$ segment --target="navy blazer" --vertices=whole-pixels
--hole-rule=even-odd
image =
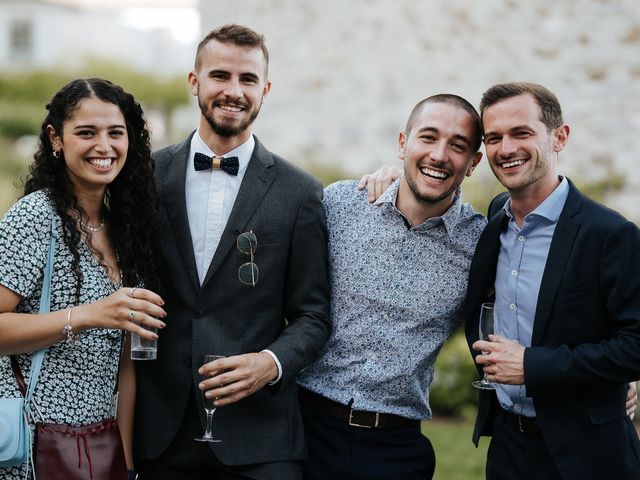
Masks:
[[[329,333],[329,294],[327,264],[327,232],[321,185],[316,179],[269,151],[257,140],[234,206],[202,285],[199,283],[186,209],[185,178],[190,145],[190,138],[155,153],[156,177],[160,195],[159,220],[160,225],[166,319],[167,326],[159,335],[157,360],[137,363],[138,384],[135,437],[136,455],[149,460],[158,457],[173,440],[181,424],[189,398],[195,392],[202,425],[205,418],[197,371],[205,353],[219,353],[227,356],[270,349],[282,363],[283,375],[275,388],[265,388],[234,404],[216,410],[214,424],[216,435],[223,441],[210,446],[224,464],[235,465],[300,460],[306,453],[295,382],[296,374],[317,356]],[[254,231],[258,241],[254,259],[259,269],[259,280],[255,287],[243,285],[238,279],[238,268],[250,259],[235,246],[239,232]]]
[[[544,270],[536,308],[531,347],[525,350],[524,366],[527,394],[532,398],[543,437],[553,459],[564,479],[640,478],[640,445],[635,429],[625,410],[627,382],[640,378],[640,232],[636,226],[617,213],[589,199],[570,182],[570,191],[554,233]],[[462,311],[469,348],[478,338],[478,320],[481,302],[493,300],[500,236],[507,224],[508,216],[493,201],[491,210],[495,212],[481,236],[471,265],[467,298]],[[480,436],[491,435],[494,415],[499,407],[495,391],[480,391],[478,413],[473,438],[476,445]]]

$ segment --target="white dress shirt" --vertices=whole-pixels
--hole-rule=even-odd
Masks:
[[[208,156],[218,155],[211,150],[201,138],[198,130],[192,137],[186,175],[186,186],[185,191],[187,212],[194,253],[199,279],[201,286],[227,223],[245,173],[254,149],[255,141],[252,136],[245,142],[223,156],[227,157],[237,156],[239,161],[239,170],[237,176],[231,175],[222,170],[210,170],[196,171],[194,164],[195,153],[202,153]]]

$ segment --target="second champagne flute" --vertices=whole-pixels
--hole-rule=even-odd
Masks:
[[[200,442],[205,442],[216,443],[221,442],[221,440],[214,438],[212,434],[212,427],[213,415],[216,409],[214,402],[215,398],[209,398],[205,396],[206,391],[202,390],[202,395],[206,417],[206,429],[203,436],[193,439]],[[205,354],[203,358],[203,365],[224,357],[223,355]],[[207,376],[202,376],[201,381],[210,378]]]
[[[488,336],[495,333],[495,321],[496,319],[494,311],[494,303],[482,303],[479,322],[479,340],[488,340]],[[472,384],[475,388],[487,390],[494,390],[495,386],[486,379],[487,376],[485,372],[482,379],[483,380],[475,381]]]

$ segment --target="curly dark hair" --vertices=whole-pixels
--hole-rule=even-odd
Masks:
[[[151,156],[150,137],[141,106],[133,97],[119,86],[101,78],[75,79],[60,89],[46,106],[48,112],[41,126],[37,150],[24,183],[24,195],[43,189],[52,202],[57,213],[62,219],[64,242],[73,255],[72,267],[76,275],[76,301],[78,301],[83,278],[80,268],[80,256],[78,248],[83,236],[89,239],[90,245],[91,232],[87,231],[77,219],[84,218],[85,213],[79,205],[68,175],[63,152],[57,157],[53,155],[53,149],[47,129],[49,124],[62,139],[64,123],[70,119],[84,99],[92,97],[118,106],[124,116],[129,144],[125,165],[117,177],[107,188],[103,210],[103,218],[109,225],[109,236],[118,257],[123,286],[155,285],[157,249],[157,237],[155,225],[155,213],[157,206],[157,195],[153,176],[154,164]],[[102,264],[102,256],[94,250]]]

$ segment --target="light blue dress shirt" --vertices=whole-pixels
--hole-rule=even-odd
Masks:
[[[569,192],[569,183],[564,177],[558,187],[533,211],[525,217],[522,229],[518,226],[511,212],[511,200],[507,201],[503,208],[509,218],[508,225],[500,237],[500,248],[495,285],[496,296],[495,303],[495,312],[497,316],[497,332],[506,338],[518,341],[523,347],[530,347],[539,291],[550,246],[555,229]],[[496,384],[496,392],[501,406],[506,410],[529,417],[536,417],[532,399],[526,397],[526,387],[522,385],[504,385]]]

